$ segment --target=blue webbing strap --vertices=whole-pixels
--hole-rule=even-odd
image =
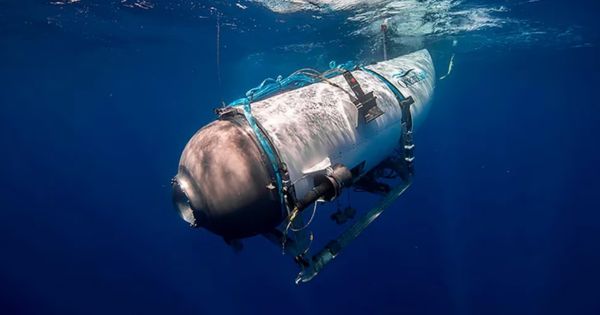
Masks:
[[[364,67],[361,67],[361,71],[362,70],[376,77],[380,80],[385,83],[387,87],[391,90],[396,97],[403,113],[402,118],[402,122],[405,124],[410,137],[412,132],[413,124],[412,118],[412,114],[410,111],[410,106],[414,101],[411,96],[405,97],[393,84],[380,74],[372,70],[368,69]],[[408,139],[411,141],[413,139]]]
[[[396,97],[402,110],[402,134],[404,161],[405,159],[408,171],[410,176],[414,175],[414,167],[413,163],[414,157],[414,145],[412,136],[413,126],[412,114],[410,110],[410,105],[415,102],[411,96],[405,97],[395,86],[379,73],[361,66],[361,70],[362,70],[376,77],[386,84]]]
[[[282,213],[287,213],[287,208],[285,205],[283,189],[282,177],[280,167],[279,159],[269,140],[266,137],[262,130],[258,125],[254,117],[251,112],[250,102],[246,97],[241,106],[244,116],[249,124],[258,140],[260,145],[268,159],[271,165],[275,177],[276,185],[280,199],[280,203],[282,208]]]
[[[360,67],[360,69],[374,76],[384,83],[385,83],[388,88],[392,91],[398,100],[400,102],[405,100],[406,98],[395,86],[384,77],[380,74],[374,71],[364,67]]]

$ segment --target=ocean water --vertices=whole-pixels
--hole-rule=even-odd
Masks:
[[[581,314],[600,314],[600,152],[599,141],[600,7],[598,1],[354,0],[223,1],[173,0],[0,0],[0,175],[0,314]],[[439,78],[428,117],[416,133],[416,176],[413,186],[311,283],[295,286],[296,265],[276,247],[259,237],[247,240],[243,252],[235,253],[218,236],[191,228],[173,211],[169,181],[176,172],[182,148],[197,129],[215,119],[212,109],[242,96],[265,78],[286,75],[303,66],[326,70],[330,61],[368,63],[383,60],[381,25],[385,22],[390,28],[386,39],[389,56],[398,56],[424,47],[431,51]],[[313,230],[319,240],[332,226],[328,213],[317,213]],[[365,209],[370,205],[357,193],[346,197],[356,208]]]

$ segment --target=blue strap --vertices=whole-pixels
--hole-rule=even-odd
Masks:
[[[266,137],[266,136],[260,128],[251,112],[250,101],[246,98],[237,101],[246,100],[242,102],[241,108],[243,109],[243,113],[246,119],[253,131],[258,140],[261,147],[263,151],[267,157],[271,165],[275,178],[281,205],[282,209],[282,213],[287,213],[287,207],[285,207],[283,188],[282,179],[279,160],[270,142]]]
[[[414,145],[412,137],[412,130],[413,126],[412,115],[410,109],[410,105],[415,102],[411,96],[406,97],[390,82],[384,77],[375,71],[362,67],[361,68],[362,70],[367,72],[378,78],[387,85],[390,90],[394,93],[398,101],[402,111],[402,135],[404,160],[406,161],[408,170],[410,176],[414,175],[414,168],[413,164],[414,156]]]
[[[386,85],[394,94],[398,100],[400,102],[405,100],[406,98],[395,86],[384,77],[378,73],[374,71],[361,66],[360,69],[374,76],[386,84]]]

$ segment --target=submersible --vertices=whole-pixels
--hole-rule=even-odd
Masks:
[[[292,254],[302,270],[296,282],[310,280],[409,186],[413,173],[414,148],[412,133],[422,120],[430,102],[435,84],[435,72],[430,54],[426,49],[367,66],[345,65],[332,67],[323,73],[310,69],[301,69],[285,79],[268,80],[228,106],[216,110],[219,118],[202,128],[190,139],[182,153],[177,174],[172,181],[174,203],[182,218],[194,227],[204,228],[223,237],[231,245],[241,239],[261,234],[282,245],[287,252]],[[345,232],[314,255],[308,254],[309,237],[303,231],[305,209],[318,202],[332,201],[344,191],[355,188],[382,196],[381,201],[352,224]],[[398,185],[385,182],[389,178],[398,178]]]

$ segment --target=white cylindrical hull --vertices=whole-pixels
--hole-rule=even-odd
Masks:
[[[274,96],[252,104],[252,113],[272,142],[282,162],[286,165],[297,196],[302,196],[314,186],[313,175],[339,162],[350,169],[364,162],[364,170],[368,171],[387,158],[398,144],[402,133],[402,111],[397,98],[383,80],[364,70],[360,69],[351,72],[365,93],[373,91],[378,107],[385,113],[363,126],[357,126],[358,110],[349,95],[352,91],[341,75],[330,79],[337,87],[324,81]],[[435,72],[431,57],[426,49],[366,67],[382,76],[406,97],[410,96],[415,100],[411,107],[411,113],[416,126],[423,120],[433,92],[435,81]]]

